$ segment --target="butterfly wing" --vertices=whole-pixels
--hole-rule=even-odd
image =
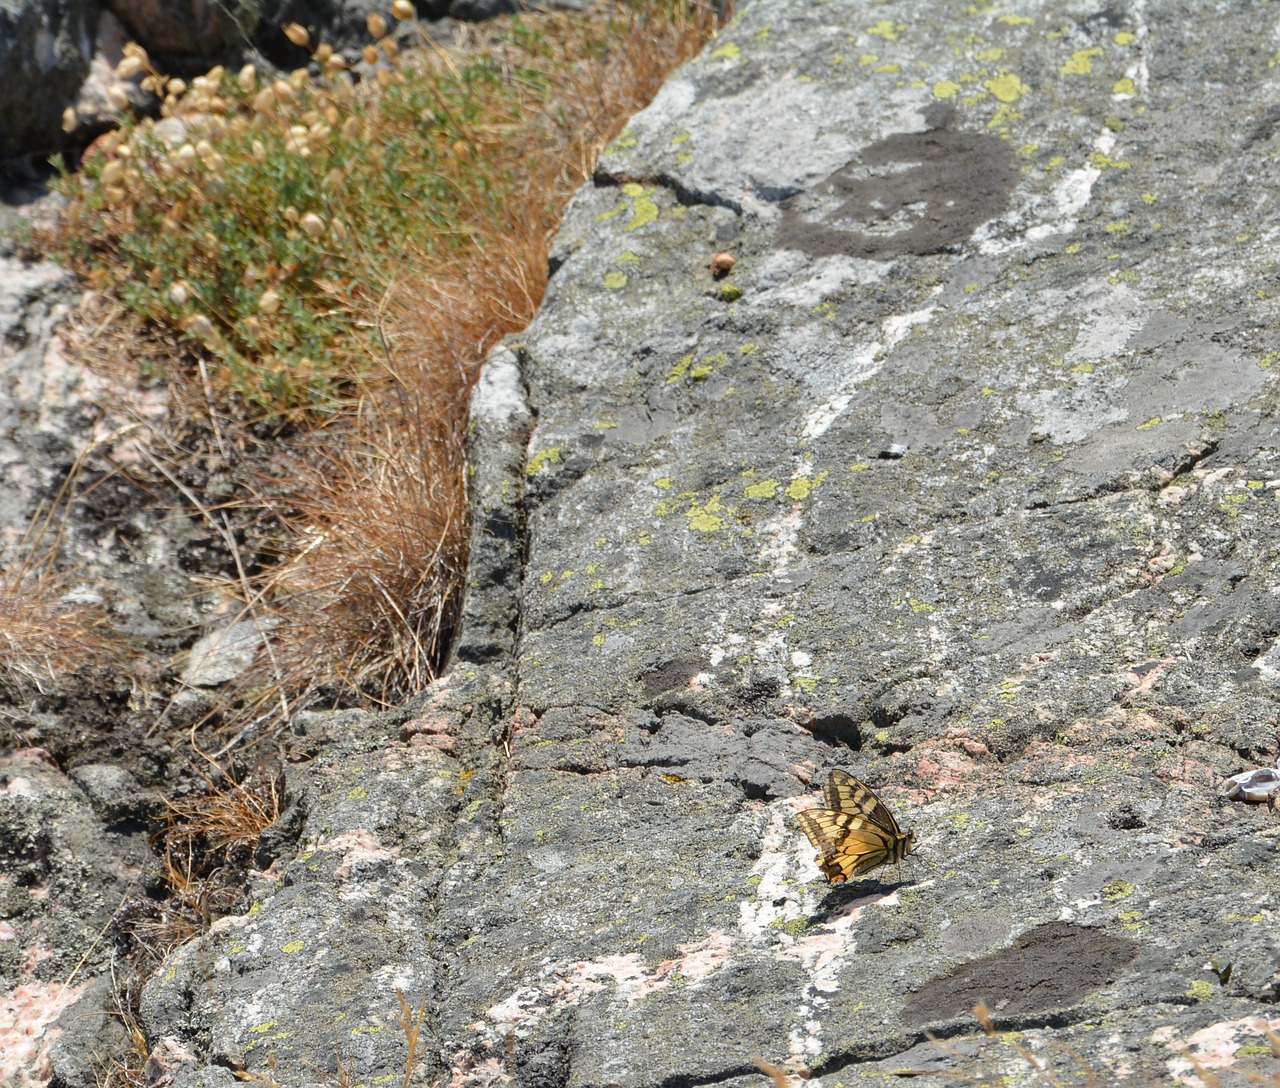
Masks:
[[[839,768],[831,770],[824,788],[824,798],[828,809],[863,815],[883,830],[893,836],[901,834],[898,824],[892,814],[868,785]]]
[[[831,772],[822,791],[827,808],[807,810],[796,815],[808,839],[819,852],[814,860],[830,882],[839,883],[868,872],[891,861],[899,862],[913,851],[914,833],[902,833],[894,817],[869,786],[842,770],[836,769]]]
[[[895,839],[862,815],[827,809],[813,809],[796,814],[801,826],[811,843],[819,852],[814,860],[830,882],[839,883],[886,863],[894,854]]]

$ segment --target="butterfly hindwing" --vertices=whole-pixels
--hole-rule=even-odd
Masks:
[[[913,850],[913,833],[902,833],[894,817],[869,787],[847,772],[837,769],[831,772],[822,790],[827,808],[805,810],[796,815],[811,844],[820,852],[814,859],[829,882],[839,883],[872,870],[891,861],[899,861]]]

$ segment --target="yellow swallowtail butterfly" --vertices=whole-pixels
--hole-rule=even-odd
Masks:
[[[899,863],[914,850],[914,831],[902,832],[892,814],[869,786],[843,770],[833,769],[822,791],[826,807],[802,811],[796,815],[803,830],[813,846],[818,850],[815,861],[830,883],[840,883],[890,862]]]

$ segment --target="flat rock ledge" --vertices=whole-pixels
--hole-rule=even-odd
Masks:
[[[1276,762],[1280,658],[1280,462],[1276,425],[1280,300],[1272,194],[1279,189],[1274,22],[1246,6],[755,1],[634,120],[575,199],[557,242],[551,288],[535,325],[492,357],[474,407],[477,527],[467,625],[451,674],[399,713],[335,718],[325,754],[289,781],[298,844],[259,879],[251,909],[176,952],[145,988],[142,1025],[152,1048],[149,1084],[229,1086],[243,1073],[289,1085],[415,1083],[593,1088],[765,1083],[754,1056],[833,1088],[909,1073],[926,1086],[986,1075],[1037,1083],[1036,1060],[1061,1081],[1089,1070],[1100,1084],[1241,1083],[1280,1069],[1266,1031],[1280,1029],[1279,816],[1224,796],[1224,777]],[[835,765],[867,780],[918,839],[914,857],[845,886],[827,886],[793,817]],[[971,1009],[981,1003],[998,1033],[987,1037]]]

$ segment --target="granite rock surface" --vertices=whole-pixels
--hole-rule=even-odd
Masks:
[[[1227,800],[1225,777],[1276,763],[1280,628],[1277,284],[1270,207],[1277,140],[1274,23],[1265,6],[795,2],[756,0],[631,123],[571,205],[553,254],[554,277],[538,319],[490,359],[473,405],[476,533],[465,627],[449,675],[400,711],[318,719],[323,755],[289,773],[287,828],[251,892],[252,908],[177,951],[148,984],[141,1003],[153,1084],[229,1086],[245,1075],[296,1085],[391,1082],[582,1087],[764,1083],[754,1057],[836,1088],[905,1073],[926,1086],[986,1075],[1042,1084],[1034,1060],[1062,1081],[1087,1068],[1098,1083],[1238,1083],[1279,1072],[1280,939],[1276,936],[1277,817],[1265,806]],[[842,886],[825,883],[795,820],[835,765],[864,778],[917,839],[914,856]]]

